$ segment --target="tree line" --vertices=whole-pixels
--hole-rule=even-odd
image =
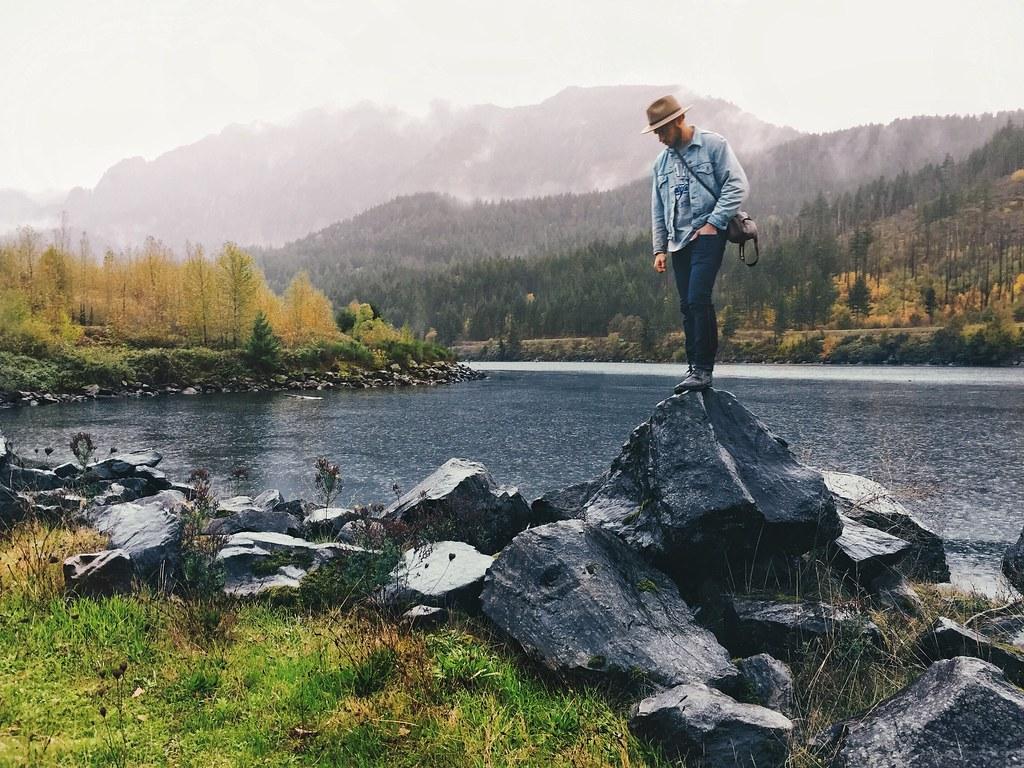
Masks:
[[[881,178],[830,200],[822,193],[790,217],[769,217],[759,222],[765,259],[751,271],[736,259],[730,246],[717,287],[716,303],[733,325],[782,332],[788,329],[916,326],[954,319],[983,320],[993,313],[1024,318],[1024,129],[1011,124],[998,131],[989,142],[956,164],[949,159],[891,179]],[[616,316],[633,317],[643,326],[642,336],[656,336],[678,328],[677,298],[670,280],[653,274],[647,229],[637,228],[632,235],[537,255],[457,259],[421,268],[398,265],[344,272],[326,285],[339,302],[356,296],[373,301],[387,315],[420,331],[435,329],[442,341],[512,338],[604,335]]]
[[[141,248],[116,253],[110,250],[95,258],[85,235],[73,246],[65,228],[58,230],[48,245],[36,231],[24,227],[14,238],[0,244],[0,349],[39,354],[56,345],[77,342],[87,331],[99,340],[120,342],[135,346],[174,346],[195,345],[236,348],[247,343],[257,316],[263,314],[276,335],[291,347],[338,335],[331,302],[303,273],[296,274],[279,296],[271,291],[251,255],[231,242],[211,256],[198,246],[189,246],[183,261],[160,242],[149,238]]]

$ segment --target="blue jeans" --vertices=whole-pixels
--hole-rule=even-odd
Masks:
[[[692,367],[713,370],[718,348],[718,333],[716,313],[711,299],[714,283],[720,268],[727,243],[727,233],[719,230],[716,235],[700,235],[678,251],[672,253],[673,270],[680,300],[687,360]]]

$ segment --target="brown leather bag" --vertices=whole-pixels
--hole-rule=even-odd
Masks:
[[[750,215],[744,211],[739,211],[729,222],[727,228],[727,238],[729,242],[737,243],[739,247],[739,258],[748,266],[754,266],[759,260],[758,236],[756,224]],[[691,177],[697,180],[717,201],[718,196],[692,169],[681,154],[677,152],[677,156],[687,169]],[[745,244],[752,240],[754,244],[754,252],[752,260],[745,253]]]

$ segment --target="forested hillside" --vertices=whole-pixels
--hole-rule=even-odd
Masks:
[[[731,246],[719,283],[717,302],[728,326],[772,329],[807,328],[903,327],[953,319],[980,320],[995,314],[1024,316],[1024,128],[1008,125],[961,162],[932,163],[917,172],[879,179],[829,201],[821,194],[792,217],[771,217],[762,221],[762,263],[752,270],[739,263]],[[408,261],[321,282],[337,303],[356,297],[373,302],[386,314],[421,331],[435,329],[441,340],[601,335],[625,319],[632,332],[651,339],[678,326],[676,298],[669,278],[652,272],[649,237],[639,225],[630,238],[625,217],[617,240],[562,248],[546,256],[505,258],[497,253],[471,262],[456,261],[459,252],[439,265],[414,270]],[[490,207],[496,221],[517,208],[502,204]],[[535,201],[533,211],[540,211],[545,201]]]
[[[449,196],[427,193],[401,197],[277,249],[253,249],[271,284],[281,290],[296,272],[307,270],[315,284],[337,299],[350,296],[353,281],[369,280],[388,267],[402,269],[481,259],[549,256],[593,243],[634,238],[649,227],[649,180],[642,179],[611,191],[518,200],[466,203]],[[914,177],[923,187],[917,195],[933,195],[936,169],[953,164],[986,142],[1008,118],[1001,116],[922,118],[896,121],[886,126],[868,126],[817,136],[804,136],[743,160],[752,183],[753,197],[745,206],[765,225],[773,211],[784,217],[794,215],[817,195],[860,213],[869,199],[873,207],[867,213],[873,217],[889,215],[908,204],[910,173],[931,162],[932,177]],[[869,183],[883,176],[895,180],[895,187],[881,194]],[[658,146],[650,145],[648,153],[652,161]],[[850,222],[839,220],[836,225],[845,230]],[[1024,122],[1023,112],[1017,114],[1017,124]],[[857,199],[856,188],[866,184]],[[848,202],[839,201],[848,192]]]

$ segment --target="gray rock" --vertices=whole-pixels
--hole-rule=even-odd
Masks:
[[[918,645],[922,655],[929,660],[949,659],[960,656],[969,656],[982,659],[989,662],[1002,670],[1010,680],[1024,687],[1024,650],[1019,650],[1007,645],[1001,645],[987,637],[945,617],[939,617],[920,639]]]
[[[908,542],[877,529],[859,523],[844,515],[839,515],[843,526],[842,532],[828,547],[831,564],[839,571],[847,574],[857,582],[865,586],[901,561],[911,546]]]
[[[738,672],[711,633],[696,624],[692,613],[669,578],[646,563],[619,538],[585,522],[572,519],[525,531],[500,553],[488,573],[481,599],[484,612],[500,629],[520,643],[527,653],[554,670],[626,683],[648,681],[661,687],[690,682],[701,682],[728,688],[738,683]]]
[[[387,539],[386,531],[382,523],[377,520],[358,519],[349,521],[341,527],[336,536],[337,540],[347,543],[373,548],[380,548]]]
[[[1008,615],[990,615],[979,622],[979,628],[989,635],[1006,644],[1012,645],[1024,650],[1024,614],[1010,614]]]
[[[35,468],[18,466],[12,462],[7,465],[0,476],[0,483],[16,491],[35,491],[54,490],[64,487],[64,480],[52,471]]]
[[[173,581],[181,563],[181,539],[184,525],[182,514],[185,500],[183,495],[174,491],[163,491],[153,496],[94,509],[88,512],[89,522],[95,529],[109,537],[109,549],[124,549],[130,554],[138,577],[162,587]]]
[[[606,473],[589,481],[572,485],[562,489],[547,492],[532,502],[531,507],[535,520],[539,524],[571,519],[582,519],[585,515],[584,511],[587,503],[608,479]]]
[[[179,482],[171,482],[169,490],[173,490],[182,493],[188,501],[194,501],[196,496],[196,492],[195,488],[192,484]]]
[[[936,662],[916,681],[863,716],[838,723],[815,739],[814,743],[832,768],[988,768],[1021,765],[1024,760],[1024,692],[1010,683],[998,668],[978,659],[959,657]]]
[[[301,523],[298,519],[285,513],[252,509],[223,517],[215,518],[209,521],[202,532],[206,535],[225,536],[243,532],[271,532],[280,533],[296,536],[300,533]]]
[[[126,500],[132,500],[155,494],[150,492],[150,484],[149,480],[139,477],[125,477],[116,482],[124,489],[126,496]],[[165,490],[171,490],[170,488]]]
[[[391,605],[406,605],[416,603],[441,607],[459,607],[471,612],[478,610],[480,594],[486,573],[494,561],[493,557],[482,554],[470,545],[460,541],[444,541],[405,552],[396,568],[392,571],[384,588],[384,602]]]
[[[36,509],[59,513],[77,513],[82,511],[86,503],[86,498],[65,489],[45,491],[36,492],[33,496],[33,505]]]
[[[86,475],[92,478],[103,480],[112,480],[130,477],[136,475],[136,469],[140,467],[156,467],[162,458],[161,454],[151,449],[143,449],[119,454],[88,465],[86,469]]]
[[[873,642],[880,642],[880,634],[876,625],[859,614],[823,603],[803,602],[780,602],[733,597],[727,604],[724,619],[725,625],[723,643],[735,655],[749,655],[764,652],[790,661],[809,642],[843,633],[857,634]]]
[[[65,480],[78,477],[82,472],[81,468],[74,462],[66,462],[54,467],[53,472],[58,478]]]
[[[659,743],[670,760],[683,759],[710,768],[781,768],[787,760],[793,723],[780,713],[758,705],[739,703],[723,693],[701,684],[686,684],[671,688],[641,701],[629,721],[630,729],[642,738]]]
[[[282,501],[278,503],[273,507],[273,511],[286,513],[294,516],[300,519],[304,519],[308,513],[312,512],[316,507],[315,505],[302,499],[295,499],[287,501]]]
[[[853,474],[834,472],[824,472],[823,476],[836,501],[837,507],[841,513],[861,524],[886,532],[910,543],[911,547],[904,555],[897,567],[903,574],[920,581],[947,582],[950,576],[942,539],[896,500],[885,487],[869,479]]]
[[[485,553],[494,554],[534,521],[530,507],[515,487],[498,486],[483,464],[453,457],[420,483],[386,508],[380,515],[381,520],[405,523],[414,526],[424,526],[426,535],[436,540],[453,539],[465,541]]]
[[[614,533],[677,577],[723,569],[725,553],[738,560],[804,552],[834,539],[841,531],[833,500],[819,472],[797,462],[785,444],[728,393],[710,390],[671,397],[658,404],[651,419],[636,428],[612,465],[608,480],[587,504],[586,519]]]
[[[216,511],[218,517],[227,516],[245,512],[263,512],[272,511],[277,505],[281,504],[283,500],[279,491],[275,489],[271,489],[262,493],[254,498],[247,496],[236,496],[220,501]]]
[[[125,549],[114,549],[98,552],[81,554],[65,559],[63,563],[63,572],[65,583],[65,591],[69,594],[81,597],[108,597],[120,594],[128,594],[133,590],[134,568],[130,554]]]
[[[142,480],[146,483],[145,490],[146,495],[151,495],[166,490],[171,490],[172,484],[168,479],[165,473],[157,469],[145,465],[136,467],[134,478],[126,478],[121,482],[126,482],[132,480]]]
[[[110,482],[107,487],[91,499],[89,506],[94,509],[100,507],[132,500],[139,498],[134,492],[130,491],[124,486],[115,482]]]
[[[23,519],[31,508],[31,499],[26,496],[22,496],[4,485],[0,485],[0,530],[5,530],[19,522]]]
[[[325,536],[336,537],[346,524],[359,518],[359,513],[352,509],[337,507],[317,508],[308,513],[303,521],[303,532],[306,537],[312,537]]]
[[[1002,572],[1013,587],[1019,592],[1024,593],[1024,529],[1022,529],[1021,535],[1017,542],[1006,549],[1001,562]]]
[[[763,653],[738,660],[736,664],[746,684],[746,688],[753,696],[756,702],[770,709],[776,710],[791,718],[795,716],[796,708],[794,681],[791,670],[786,664],[770,655]]]
[[[924,605],[916,590],[899,571],[891,570],[881,574],[872,580],[868,586],[869,591],[875,595],[877,603],[883,607],[895,609],[912,616],[920,616],[924,611]]]
[[[416,605],[405,612],[402,616],[402,620],[412,629],[425,630],[435,628],[447,622],[449,614],[447,608],[422,605]]]
[[[284,534],[268,532],[245,532],[228,537],[217,556],[217,561],[223,566],[225,581],[224,592],[238,596],[257,595],[272,589],[297,589],[306,575],[336,558],[368,551],[358,547],[335,543],[318,544]]]

